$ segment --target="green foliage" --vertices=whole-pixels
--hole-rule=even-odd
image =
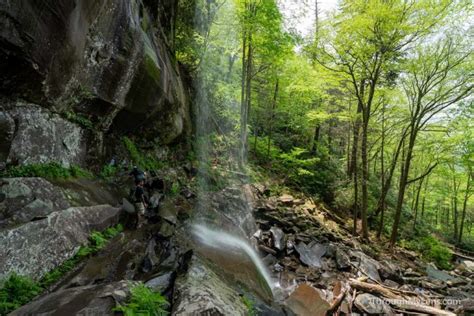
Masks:
[[[170,192],[172,196],[177,196],[179,194],[180,190],[181,187],[179,182],[174,182],[171,187]]]
[[[446,269],[451,269],[452,254],[449,248],[433,236],[429,235],[429,236],[422,237],[408,241],[406,240],[402,240],[401,245],[407,248],[421,253],[424,259],[430,261],[434,261],[439,268]]]
[[[158,316],[162,316],[170,314],[165,310],[169,306],[169,302],[159,293],[153,291],[145,285],[140,283],[131,289],[131,299],[127,304],[118,306],[113,310],[122,312],[126,316],[136,316],[141,315]]]
[[[257,139],[256,148],[256,161],[268,169],[269,172],[279,175],[284,179],[286,184],[300,190],[308,193],[317,194],[328,202],[333,200],[333,187],[337,172],[336,168],[322,151],[317,157],[305,149],[297,147],[293,147],[290,151],[286,152],[277,146],[271,141],[270,148],[268,152],[268,138]]]
[[[242,297],[242,301],[247,308],[247,315],[250,316],[255,316],[258,314],[256,309],[255,306],[255,301],[247,296],[245,295],[243,296]]]
[[[54,162],[42,164],[33,164],[10,167],[5,171],[0,174],[0,176],[5,177],[41,177],[49,179],[57,179],[80,178],[93,178],[92,174],[88,171],[81,168],[75,165],[70,166],[69,168],[65,167],[58,163]]]
[[[1,285],[0,292],[0,315],[6,315],[28,302],[36,296],[41,292],[41,288],[35,282],[30,279],[26,277],[15,274],[11,274]]]
[[[14,274],[10,275],[1,285],[0,290],[0,315],[6,315],[16,309],[27,303],[42,292],[42,291],[58,281],[68,272],[72,270],[82,259],[97,252],[104,247],[108,240],[114,237],[123,231],[123,226],[120,224],[105,230],[104,232],[93,232],[90,237],[90,245],[80,247],[79,251],[71,258],[62,263],[61,265],[45,274],[38,282],[36,282],[27,277]]]
[[[109,164],[108,164],[104,166],[103,167],[99,173],[99,177],[103,179],[108,179],[112,178],[116,175],[119,170],[119,169],[117,166]]]
[[[76,123],[81,126],[87,129],[93,129],[93,124],[87,117],[83,115],[72,111],[69,111],[64,113],[65,118],[70,121]]]
[[[71,258],[67,260],[62,264],[56,268],[45,274],[39,282],[39,285],[43,288],[47,288],[51,285],[58,281],[63,275],[70,271],[84,258],[96,253],[100,250],[106,245],[109,240],[116,236],[123,231],[123,227],[121,224],[115,225],[117,226],[107,228],[105,231],[101,232],[96,231],[92,232],[89,238],[89,245],[85,246],[81,246],[77,253]]]
[[[135,144],[131,139],[127,137],[123,137],[123,142],[127,150],[134,165],[136,165],[145,170],[156,170],[162,168],[163,164],[155,158],[150,154],[145,154],[140,151]]]

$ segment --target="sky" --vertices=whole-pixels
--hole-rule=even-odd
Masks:
[[[285,19],[285,28],[296,30],[300,35],[305,36],[310,35],[314,28],[315,14],[315,0],[278,0],[279,7]],[[319,15],[322,19],[330,11],[336,9],[338,0],[318,0],[318,9],[320,13]]]

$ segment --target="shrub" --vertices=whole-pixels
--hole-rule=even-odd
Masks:
[[[29,278],[15,274],[12,274],[5,280],[0,289],[0,315],[5,315],[25,304],[41,292],[41,288],[33,281]]]
[[[119,170],[117,166],[109,164],[104,166],[103,167],[99,173],[99,177],[103,178],[104,179],[109,179],[115,176]]]
[[[41,177],[49,179],[57,179],[80,178],[93,178],[92,174],[88,171],[74,165],[68,168],[61,165],[61,164],[54,162],[49,163],[41,164],[33,164],[17,166],[12,167],[1,173],[1,177]]]
[[[402,240],[401,245],[406,248],[417,251],[421,253],[424,259],[435,262],[438,267],[444,269],[451,269],[452,254],[449,248],[440,241],[432,236],[427,236],[411,240],[410,241]]]
[[[168,301],[160,293],[152,291],[151,289],[147,287],[143,284],[135,285],[131,290],[131,296],[130,300],[127,304],[118,306],[113,310],[122,312],[126,316],[146,315],[155,316],[160,316],[170,314],[165,310],[169,305]]]
[[[128,152],[133,163],[141,168],[145,170],[154,170],[162,168],[162,163],[157,160],[149,154],[147,155],[142,153],[131,139],[127,137],[123,137],[123,141],[124,145]]]

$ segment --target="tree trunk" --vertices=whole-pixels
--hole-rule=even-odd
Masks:
[[[466,186],[464,198],[463,202],[463,206],[461,218],[459,234],[457,241],[457,244],[460,245],[462,241],[462,237],[463,233],[465,218],[466,214],[467,202],[469,198],[470,194],[470,188],[472,176],[472,173],[470,169],[469,171]]]
[[[424,179],[421,179],[418,186],[416,194],[414,210],[414,215],[413,230],[415,231],[417,219],[419,202],[420,193],[422,188],[423,182]]]
[[[274,114],[276,106],[279,86],[279,79],[277,78],[275,83],[275,87],[274,92],[272,106],[270,114],[269,131],[267,147],[267,159],[269,158],[270,154],[271,140],[273,129],[273,124]]]
[[[399,189],[396,207],[395,211],[395,215],[390,241],[390,247],[392,248],[395,244],[397,239],[398,233],[398,229],[404,200],[405,192],[408,180],[408,176],[410,168],[412,157],[412,153],[415,143],[417,131],[415,126],[417,122],[413,121],[411,122],[409,142],[406,155],[404,160],[402,164],[402,168],[400,176],[399,185]]]

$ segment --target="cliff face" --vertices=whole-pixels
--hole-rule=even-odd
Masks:
[[[100,157],[105,148],[104,137],[110,133],[118,134],[133,133],[168,145],[189,131],[189,114],[187,93],[177,68],[170,55],[173,34],[174,16],[177,1],[106,0],[102,1],[88,0],[0,1],[0,163],[31,163],[58,160],[66,164],[71,163],[85,164],[87,159]]]

